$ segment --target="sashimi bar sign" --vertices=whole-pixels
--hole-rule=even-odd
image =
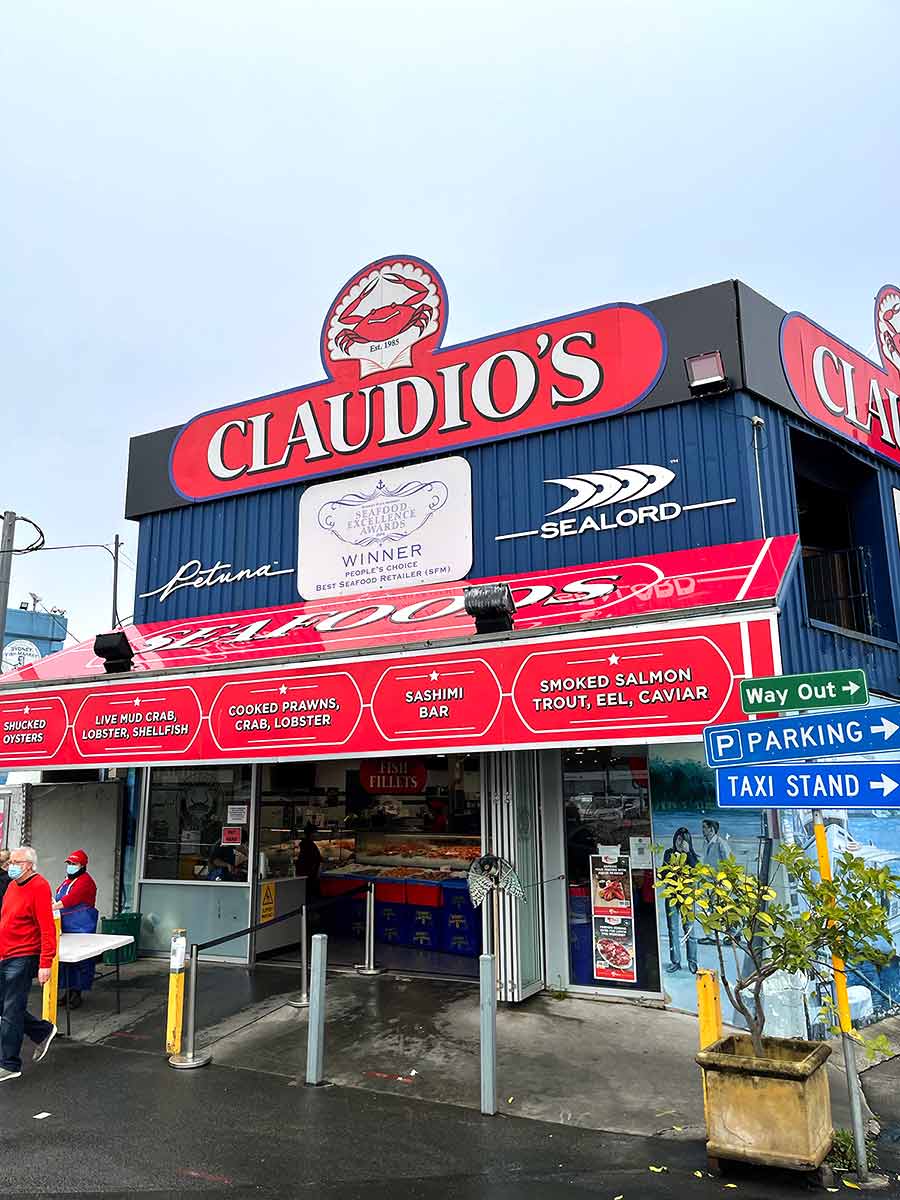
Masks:
[[[632,407],[656,385],[666,362],[666,337],[654,316],[643,308],[620,302],[516,329],[446,349],[440,348],[447,317],[447,292],[436,270],[420,258],[386,258],[366,266],[342,288],[327,314],[320,341],[326,380],[206,413],[194,418],[178,434],[170,457],[172,486],[187,499],[200,500],[329,475],[411,457],[423,457],[567,423],[606,417]]]

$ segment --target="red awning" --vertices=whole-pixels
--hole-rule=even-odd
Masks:
[[[681,740],[698,736],[704,724],[738,715],[735,680],[743,675],[772,673],[779,665],[774,607],[798,540],[787,536],[506,578],[517,604],[513,636],[473,640],[474,625],[463,609],[463,583],[428,585],[403,592],[380,592],[205,618],[131,626],[124,629],[135,651],[134,669],[127,675],[105,675],[89,641],[4,676],[0,696],[0,766],[77,766],[363,755],[581,742]]]

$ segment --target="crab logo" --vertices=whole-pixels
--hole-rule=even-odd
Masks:
[[[398,367],[410,367],[412,363],[412,347],[438,331],[441,323],[442,293],[437,280],[417,261],[383,261],[356,278],[338,300],[327,324],[327,355],[332,363],[348,360],[359,362],[361,377]]]
[[[900,292],[894,289],[888,289],[881,292],[876,312],[876,322],[877,334],[883,358],[900,370]]]

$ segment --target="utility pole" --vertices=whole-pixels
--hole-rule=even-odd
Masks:
[[[2,532],[0,532],[0,655],[4,644],[9,591],[15,530],[17,518],[16,513],[11,511],[5,511],[2,520]]]
[[[117,608],[118,582],[120,538],[117,532],[114,538],[113,565],[112,600],[112,623],[111,628],[115,629],[119,623]]]

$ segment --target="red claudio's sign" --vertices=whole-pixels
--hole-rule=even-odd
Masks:
[[[409,646],[418,643],[470,638],[475,625],[464,609],[464,582],[424,585],[397,592],[385,591],[257,610],[126,627],[125,632],[135,653],[132,675],[145,671],[226,667],[276,658]],[[605,620],[645,620],[657,614],[685,614],[695,610],[733,608],[774,601],[798,541],[792,535],[506,577],[516,603],[515,630],[533,631]],[[93,642],[86,642],[2,676],[3,685],[103,675],[103,663],[93,654]],[[381,689],[390,689],[393,676],[387,675]]]
[[[895,463],[900,463],[900,287],[887,284],[878,294],[875,305],[875,329],[881,363],[875,363],[799,313],[788,314],[783,320],[781,330],[781,353],[784,370],[791,389],[801,408],[813,419]]]
[[[159,681],[97,682],[16,694],[0,699],[0,761],[32,766],[195,762],[341,756],[393,756],[452,750],[592,743],[601,740],[641,743],[699,738],[704,725],[741,718],[737,681],[745,676],[773,674],[777,667],[775,614],[750,610],[747,614],[621,631],[565,633],[554,638],[527,638],[440,650],[428,649],[277,668],[249,667]]]
[[[419,258],[389,257],[366,266],[342,288],[328,312],[321,335],[321,357],[327,377],[322,381],[205,413],[193,419],[179,432],[171,453],[170,470],[173,487],[188,500],[201,500],[373,467],[403,458],[422,457],[566,423],[607,417],[631,407],[655,387],[666,362],[666,337],[655,317],[643,308],[621,302],[515,329],[449,348],[440,347],[449,311],[446,288],[434,268]]]

